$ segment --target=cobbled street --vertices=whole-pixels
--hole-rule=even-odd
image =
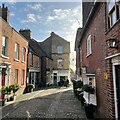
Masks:
[[[41,90],[34,92],[31,93],[31,97],[29,93],[29,99],[27,95],[26,96],[27,98],[16,100],[15,103],[5,106],[2,110],[2,114],[3,118],[8,118],[6,119],[12,118],[16,118],[14,119],[21,118],[70,118],[68,119],[73,118],[71,119],[78,118],[86,118],[85,114],[84,109],[81,105],[80,101],[75,97],[72,88],[72,86],[71,86],[67,88],[63,87],[59,88],[53,88],[49,89]]]

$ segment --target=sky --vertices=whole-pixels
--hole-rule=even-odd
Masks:
[[[10,22],[9,20],[10,25],[18,31],[21,29],[30,29],[32,33],[32,38],[33,38],[38,41],[42,41],[49,37],[51,32],[55,32],[56,34],[60,36],[66,40],[70,42],[71,52],[71,68],[75,70],[75,58],[74,45],[76,34],[77,28],[81,27],[82,25],[82,15],[81,2],[4,2],[5,6],[8,6],[8,8],[10,12]],[[3,2],[0,4],[0,6],[1,6]]]

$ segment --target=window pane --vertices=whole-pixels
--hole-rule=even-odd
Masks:
[[[116,11],[114,10],[111,14],[111,26],[115,24],[117,20],[116,15]]]
[[[91,46],[91,35],[89,35],[87,39],[87,56],[91,54],[92,53]]]
[[[6,56],[8,56],[8,38],[6,37],[2,37],[2,54]]]
[[[22,70],[22,74],[21,85],[24,85],[24,82],[25,72],[26,71]]]
[[[18,69],[15,69],[14,76],[14,83],[17,83],[18,79]]]
[[[15,43],[15,59],[19,59],[19,44]]]
[[[25,48],[22,48],[22,61],[25,62]]]
[[[108,12],[110,12],[114,6],[115,4],[115,0],[108,0]]]
[[[58,58],[58,68],[63,68],[63,64],[65,63],[63,63],[64,61],[64,60],[60,58],[59,60]]]
[[[63,54],[63,46],[57,46],[57,53],[61,54],[62,52]]]

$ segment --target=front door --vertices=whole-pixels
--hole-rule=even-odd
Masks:
[[[5,84],[6,71],[6,68],[2,68],[2,86],[6,85]]]
[[[116,89],[117,97],[117,101],[118,115],[118,119],[120,119],[120,65],[116,65],[115,67],[115,71],[116,75],[115,73],[116,77]]]

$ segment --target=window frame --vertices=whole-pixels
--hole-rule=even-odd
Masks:
[[[24,84],[25,78],[25,70],[22,70],[21,77],[22,75],[21,80],[21,86],[25,85]]]
[[[19,60],[19,56],[20,46],[18,43],[15,43],[15,50],[14,48],[15,55],[15,59],[18,60]]]
[[[2,36],[2,55],[6,57],[8,57],[8,37],[6,36]],[[4,40],[4,46],[3,44],[3,40]],[[4,52],[3,53],[3,51],[4,51]],[[3,39],[3,38],[4,38],[4,39]]]
[[[119,18],[120,20],[120,2],[117,2],[114,0],[114,4],[109,10],[109,4],[111,3],[113,3],[108,0],[107,2],[107,6],[108,20],[108,29],[115,25],[118,20]],[[115,15],[114,16],[114,14],[115,14]],[[114,21],[114,19],[115,19],[115,20]]]
[[[24,46],[22,49],[22,62],[25,62],[26,56],[25,57],[26,53],[26,48]]]
[[[18,83],[18,69],[14,69],[14,83]]]
[[[64,66],[64,59],[62,58],[58,58],[57,61],[57,68],[62,69]],[[60,65],[61,63],[61,67]],[[61,60],[61,61],[60,62],[60,60]]]
[[[57,53],[59,54],[63,54],[63,46],[57,46]]]
[[[92,38],[91,33],[89,36],[88,34],[87,41],[87,57],[91,55],[92,53]]]

